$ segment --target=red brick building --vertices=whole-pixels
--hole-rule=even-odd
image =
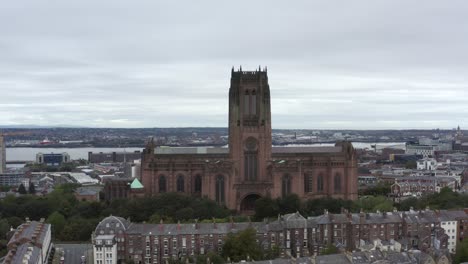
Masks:
[[[270,91],[266,69],[253,71],[236,71],[231,71],[231,80],[229,92],[229,148],[176,148],[156,147],[154,142],[149,142],[142,155],[142,182],[146,195],[156,195],[163,192],[178,192],[206,196],[229,208],[247,212],[253,210],[255,200],[268,195],[274,198],[294,193],[303,198],[317,198],[326,196],[345,199],[357,199],[357,156],[351,142],[339,142],[331,147],[272,147],[272,137]]]

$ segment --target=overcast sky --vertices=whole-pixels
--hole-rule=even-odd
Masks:
[[[271,91],[273,128],[339,129],[436,128],[468,127],[468,1],[374,1],[238,1],[110,1],[98,0],[57,1],[22,0],[18,1],[2,1],[0,8],[0,125],[70,125],[96,127],[142,127],[227,126],[229,80],[231,67],[241,65],[244,70],[254,70],[260,65],[267,66]]]

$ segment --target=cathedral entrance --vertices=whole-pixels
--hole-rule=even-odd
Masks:
[[[257,194],[251,194],[244,197],[244,198],[241,202],[240,209],[242,213],[249,214],[253,214],[255,209],[255,203],[257,199],[261,198],[261,196]]]

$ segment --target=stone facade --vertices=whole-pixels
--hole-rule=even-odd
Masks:
[[[254,209],[254,201],[263,196],[280,197],[294,192],[302,198],[318,198],[326,196],[345,199],[357,199],[357,161],[356,152],[350,142],[339,142],[331,147],[272,147],[272,137],[270,91],[266,69],[253,71],[231,71],[231,80],[229,92],[229,148],[177,148],[157,147],[154,141],[149,142],[142,155],[142,182],[146,195],[156,195],[162,192],[178,192],[206,196],[229,208],[249,213]]]

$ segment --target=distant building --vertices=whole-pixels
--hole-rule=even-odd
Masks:
[[[412,155],[421,155],[425,157],[432,156],[434,155],[435,147],[433,146],[428,145],[410,144],[406,144],[406,149],[405,154]]]
[[[0,173],[0,186],[11,186],[16,187],[23,183],[23,182],[25,179],[25,175],[22,173]]]
[[[80,187],[75,190],[74,194],[76,199],[80,201],[84,200],[85,201],[99,201],[99,194],[102,189],[102,187],[98,186],[88,186],[86,187]]]
[[[5,143],[3,135],[0,134],[0,174],[5,173],[6,171],[6,152]]]
[[[50,166],[59,166],[63,163],[67,163],[70,162],[70,158],[69,154],[64,152],[64,153],[37,153],[36,156],[36,163],[43,164]]]
[[[127,178],[136,178],[140,179],[141,177],[141,160],[136,160],[132,162],[128,162],[124,163],[124,177]]]
[[[107,201],[112,201],[118,199],[122,199],[136,197],[140,197],[144,196],[144,191],[143,186],[140,181],[136,178],[133,179],[129,178],[120,178],[110,177],[108,178],[104,178],[103,183],[104,181],[104,199]]]
[[[4,264],[27,264],[31,263],[38,264],[44,264],[49,262],[48,258],[51,247],[51,225],[45,223],[43,218],[40,222],[28,220],[17,228],[7,245],[8,252],[4,260]]]
[[[406,163],[409,161],[416,161],[423,158],[423,155],[409,154],[390,154],[390,161],[397,163],[405,164]]]
[[[88,152],[88,161],[91,163],[113,163],[132,162],[130,161],[141,159],[141,151],[135,151],[133,152],[110,152],[106,153],[100,152],[98,153]]]
[[[438,165],[436,160],[433,158],[426,158],[417,161],[417,170],[429,170],[431,171],[436,170]]]
[[[358,177],[358,181],[359,185],[372,186],[377,184],[378,180],[376,176],[370,175],[359,175]]]

